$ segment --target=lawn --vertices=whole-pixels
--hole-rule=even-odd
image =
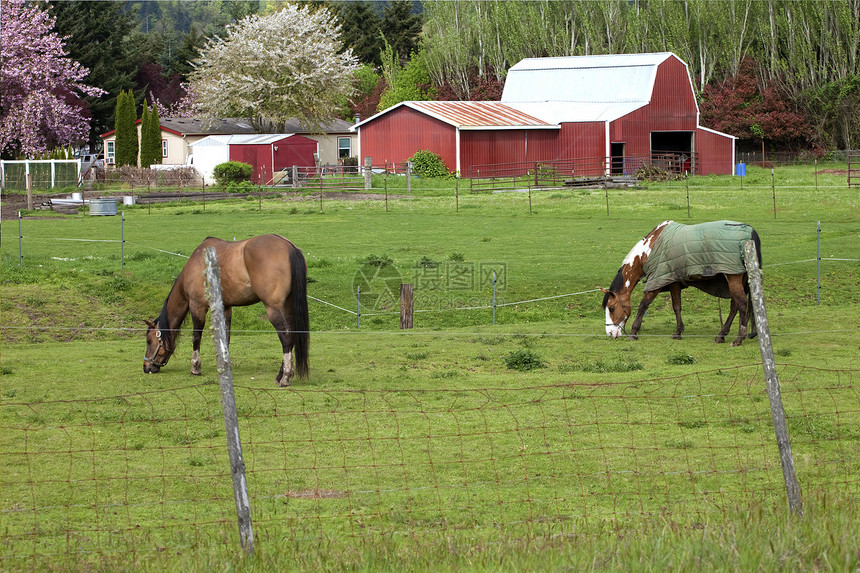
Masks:
[[[17,223],[2,224],[0,400],[0,520],[3,569],[110,570],[395,570],[682,569],[849,570],[858,567],[857,473],[860,468],[860,394],[857,387],[860,216],[856,196],[838,175],[818,174],[803,166],[775,171],[750,167],[742,189],[737,178],[705,177],[635,189],[557,190],[476,195],[414,188],[412,196],[358,201],[292,197],[124,207],[122,217],[71,216],[21,220],[20,253]],[[308,261],[311,314],[311,375],[285,390],[274,387],[280,348],[260,306],[235,309],[231,356],[256,542],[254,558],[241,557],[212,345],[203,344],[203,377],[189,376],[190,341],[186,332],[171,363],[158,375],[143,374],[143,318],[155,317],[184,259],[206,235],[241,238],[267,232],[284,234],[303,250]],[[639,341],[606,339],[598,286],[607,286],[632,245],[664,218],[686,223],[728,218],[752,223],[762,237],[765,297],[805,511],[802,519],[789,516],[756,339],[736,348],[711,342],[729,306],[698,292],[684,291],[685,337],[671,341],[675,318],[662,296],[652,305]],[[416,284],[415,330],[399,331],[398,283]],[[820,305],[816,265],[818,224],[821,228]],[[494,310],[492,271],[497,277]]]

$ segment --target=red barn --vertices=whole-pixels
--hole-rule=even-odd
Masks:
[[[318,142],[309,138],[293,134],[275,134],[271,135],[257,135],[235,136],[229,141],[229,160],[247,163],[253,166],[252,182],[264,185],[270,183],[275,172],[297,165],[301,167],[313,167],[315,163],[314,155],[318,148]]]
[[[572,159],[587,167],[580,173],[586,175],[588,170],[618,174],[635,170],[643,162],[668,162],[673,168],[699,174],[732,174],[735,160],[735,137],[699,126],[699,112],[687,65],[672,53],[637,54],[524,59],[509,70],[501,102],[445,102],[423,101],[402,102],[353,126],[359,135],[359,157],[372,157],[373,165],[405,161],[421,148],[439,154],[449,168],[469,177],[479,165]]]

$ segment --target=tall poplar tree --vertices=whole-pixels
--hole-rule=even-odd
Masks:
[[[147,167],[154,164],[160,164],[162,157],[160,127],[157,109],[154,105],[151,111],[145,101],[142,112],[141,122],[140,161],[142,167]]]
[[[138,152],[139,148],[136,121],[136,113],[134,97],[130,91],[121,91],[117,99],[117,104],[115,114],[115,159],[117,168],[127,165],[138,166]]]

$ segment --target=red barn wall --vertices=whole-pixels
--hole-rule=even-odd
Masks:
[[[456,169],[456,150],[455,127],[405,106],[402,106],[383,115],[364,125],[360,130],[361,157],[359,161],[363,166],[365,157],[371,157],[374,167],[386,163],[403,163],[418,150],[423,149],[432,151],[441,157],[448,169],[452,171]]]
[[[290,168],[294,165],[302,167],[311,167],[315,166],[314,155],[318,149],[318,141],[299,135],[294,135],[278,141],[273,144],[275,146],[274,155],[274,168],[276,172],[285,168]]]
[[[657,131],[681,131],[694,132],[697,127],[697,110],[695,98],[691,88],[687,69],[677,58],[669,58],[659,66],[650,104],[643,107],[615,121],[610,124],[610,138],[612,142],[625,142],[625,155],[629,157],[649,157],[651,152],[651,133]]]
[[[253,168],[251,182],[258,184],[268,184],[272,179],[274,172],[295,165],[306,167],[315,165],[313,154],[317,152],[318,143],[314,140],[302,136],[294,135],[276,141],[270,144],[230,144],[229,149],[229,157],[231,161],[238,161],[250,164]]]
[[[734,173],[734,140],[730,137],[699,129],[696,132],[696,149],[698,158],[697,173],[701,175],[715,174],[730,175]]]
[[[605,128],[605,122],[582,122],[580,123],[562,123],[561,130],[558,140],[558,150],[556,159],[576,159],[575,176],[597,176],[604,173],[604,159],[606,155]]]
[[[259,183],[259,163],[257,149],[258,146],[252,145],[229,145],[229,157],[230,161],[236,161],[250,164],[253,169],[251,179],[252,182]]]

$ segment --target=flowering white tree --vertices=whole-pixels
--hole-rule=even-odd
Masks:
[[[267,16],[252,15],[228,27],[226,37],[210,39],[195,62],[190,79],[192,93],[196,94],[195,111],[207,117],[245,117],[261,132],[265,127],[281,131],[285,122],[291,118],[298,118],[311,129],[334,117],[338,105],[353,92],[353,73],[359,66],[350,49],[341,52],[340,27],[335,16],[325,8],[287,4],[283,9]]]
[[[80,102],[83,94],[97,97],[104,93],[101,89],[83,84],[88,69],[69,58],[62,39],[53,31],[55,19],[36,4],[18,0],[3,0],[0,4],[0,111],[0,152],[31,156],[86,138],[88,130],[85,106]]]

